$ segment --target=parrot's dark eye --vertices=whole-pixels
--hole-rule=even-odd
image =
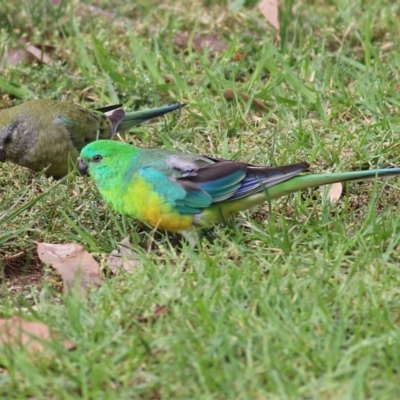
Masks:
[[[14,122],[9,126],[5,135],[3,139],[3,143],[6,144],[7,144],[11,143],[13,134],[16,129],[18,125],[18,122]]]
[[[13,130],[9,130],[4,138],[3,142],[4,144],[8,144],[11,143],[12,139]]]
[[[101,155],[98,154],[92,157],[92,161],[96,163],[100,162],[103,158]]]

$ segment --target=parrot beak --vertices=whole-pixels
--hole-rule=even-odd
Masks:
[[[82,176],[89,175],[88,168],[89,170],[89,167],[86,161],[82,158],[80,158],[78,164],[78,169],[80,173]]]
[[[4,149],[2,148],[0,148],[0,162],[5,162],[6,160],[6,154]]]

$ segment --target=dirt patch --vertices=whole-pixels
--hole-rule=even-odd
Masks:
[[[22,251],[11,255],[7,250],[9,249],[2,249],[0,253],[0,285],[4,287],[5,286],[10,294],[14,294],[24,292],[31,289],[34,285],[39,291],[44,274],[44,270],[43,265],[35,253]]]

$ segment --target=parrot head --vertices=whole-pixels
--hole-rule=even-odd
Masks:
[[[28,153],[32,146],[34,139],[32,132],[32,124],[29,117],[26,116],[22,113],[15,113],[13,108],[0,111],[0,162],[5,162],[6,160],[23,165],[23,159],[27,152]]]
[[[121,142],[117,142],[113,140],[99,140],[86,145],[81,151],[78,166],[79,172],[83,175],[90,175],[94,180],[105,179],[118,173],[130,162],[135,153],[135,149]]]

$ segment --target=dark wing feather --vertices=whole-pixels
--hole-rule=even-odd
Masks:
[[[178,178],[179,183],[184,187],[189,183],[194,184],[213,198],[213,202],[217,202],[230,199],[240,187],[242,182],[246,175],[247,164],[246,163],[226,161],[220,161],[192,172],[189,176]]]
[[[107,139],[113,136],[113,122],[107,115],[88,110],[75,104],[61,103],[55,103],[54,110],[56,117],[56,121],[67,129],[72,142],[79,152],[86,144],[99,139]],[[111,113],[117,113],[121,110],[116,110]],[[120,119],[122,117],[118,114]]]
[[[94,111],[97,111],[101,113],[105,113],[119,109],[121,109],[123,105],[121,104],[114,104],[116,105],[111,105],[99,108],[94,109]]]
[[[240,162],[216,159],[205,156],[186,154],[160,152],[159,150],[146,150],[141,153],[141,162],[144,168],[140,169],[146,174],[146,180],[154,182],[154,188],[181,212],[195,214],[214,203],[239,199],[262,191],[302,173],[310,167],[305,162],[279,167],[260,167]]]
[[[204,192],[211,197],[213,203],[238,199],[261,192],[275,185],[285,181],[305,171],[309,168],[309,164],[304,162],[280,167],[259,167],[240,162],[236,162],[221,160],[211,165],[195,170],[188,175],[187,173],[176,180],[185,190],[193,192],[193,185],[199,191]],[[186,198],[179,201],[185,205]]]
[[[111,122],[112,126],[111,132],[109,136],[110,139],[115,136],[116,133],[119,126],[123,121],[125,117],[126,113],[123,109],[117,109],[115,110],[109,111],[105,114]]]
[[[270,168],[266,167],[248,167],[247,174],[240,187],[231,198],[231,200],[241,198],[256,193],[260,192],[300,174],[309,169],[309,163],[304,162],[294,164],[280,167],[274,167]]]

